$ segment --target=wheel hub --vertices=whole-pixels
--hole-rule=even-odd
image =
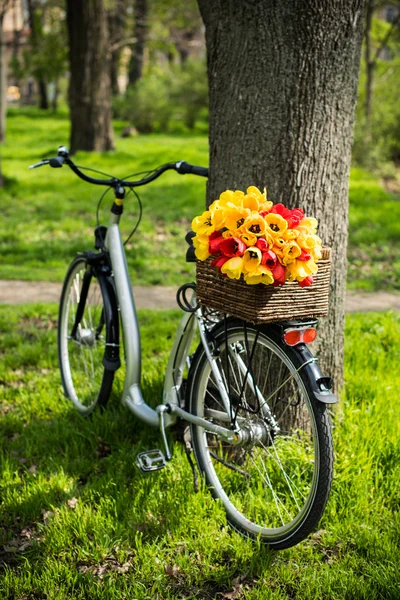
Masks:
[[[269,446],[273,443],[275,435],[275,430],[262,420],[258,420],[247,423],[241,427],[238,435],[239,437],[239,445],[249,448],[256,446]]]
[[[96,340],[96,336],[94,331],[90,328],[79,328],[77,332],[76,338],[78,342],[84,346],[91,347],[95,346],[94,345]]]

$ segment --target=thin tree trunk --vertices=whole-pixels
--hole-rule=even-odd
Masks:
[[[135,16],[134,37],[136,41],[132,48],[132,54],[129,67],[129,72],[128,76],[129,80],[129,85],[133,85],[142,77],[144,53],[148,27],[148,0],[135,0]]]
[[[225,189],[245,189],[248,185],[267,186],[269,199],[276,203],[281,202],[290,207],[298,206],[319,219],[319,233],[323,241],[333,249],[330,306],[330,316],[321,323],[319,341],[323,369],[335,378],[337,389],[343,382],[344,301],[346,278],[346,259],[348,212],[348,182],[364,17],[364,0],[294,0],[290,3],[267,0],[240,2],[233,1],[198,0],[206,31],[210,101],[210,163],[207,202],[214,200]]]
[[[367,151],[370,147],[372,138],[372,113],[373,91],[373,80],[375,68],[375,62],[372,58],[371,38],[372,20],[374,10],[373,1],[371,0],[367,0],[366,7],[365,34],[365,59],[366,71],[365,94],[365,117],[366,121],[365,134],[365,143],[367,147]]]
[[[3,24],[4,14],[0,14],[0,142],[4,141],[6,130],[6,115],[7,93],[7,74],[6,53],[6,49],[3,31]]]
[[[49,108],[48,96],[46,83],[43,78],[39,77],[37,80],[39,92],[39,108],[45,110]]]
[[[120,56],[121,56],[121,46],[117,45],[122,41],[124,30],[124,21],[126,14],[126,0],[117,0],[108,12],[108,20],[110,43],[111,47],[116,46],[115,48],[111,50],[110,67],[110,74],[112,94],[113,96],[117,96],[120,92],[118,80]]]
[[[67,0],[67,24],[69,37],[70,75],[69,97],[71,120],[71,132],[70,147],[72,152],[79,150],[89,150],[101,151],[113,149],[113,138],[111,118],[111,95],[109,37],[106,11],[102,0]]]

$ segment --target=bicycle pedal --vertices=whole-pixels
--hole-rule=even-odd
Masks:
[[[139,453],[136,458],[136,463],[140,471],[143,473],[160,470],[165,467],[166,463],[166,459],[164,455],[161,450],[157,449],[151,450]]]

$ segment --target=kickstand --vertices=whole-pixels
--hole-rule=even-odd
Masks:
[[[190,428],[186,426],[183,437],[185,448],[185,452],[189,463],[192,470],[193,475],[194,493],[198,493],[199,489],[198,476],[195,463],[194,462],[192,456],[193,449],[192,448],[190,433]]]

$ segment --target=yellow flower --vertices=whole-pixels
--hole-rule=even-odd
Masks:
[[[254,272],[261,263],[262,253],[258,248],[254,247],[250,247],[244,252],[243,257],[244,264],[243,265],[244,270],[248,272]]]
[[[283,254],[282,264],[287,265],[293,262],[297,257],[301,255],[301,249],[297,243],[293,241],[288,243],[282,248]]]
[[[301,231],[305,231],[306,233],[315,234],[317,230],[318,224],[318,220],[312,217],[304,217],[297,226],[296,228]]]
[[[250,214],[250,210],[246,208],[227,205],[226,212],[225,226],[229,229],[238,229],[242,226],[246,219]]]
[[[297,260],[287,265],[286,269],[287,271],[287,277],[289,281],[295,281],[293,280],[302,281],[309,276],[318,272],[318,268],[313,259],[306,262]]]
[[[248,216],[244,223],[242,227],[246,233],[254,235],[260,237],[264,235],[266,231],[266,222],[264,218],[260,216],[257,212],[253,212],[252,214]]]
[[[225,226],[226,215],[226,211],[224,207],[218,207],[211,210],[210,209],[211,215],[211,222],[215,229],[217,231],[221,229]]]
[[[287,241],[282,237],[275,237],[273,238],[274,244],[274,252],[276,247],[279,249],[281,249],[286,245]]]
[[[219,203],[220,207],[227,206],[228,204],[232,204],[235,206],[242,206],[242,199],[244,195],[243,191],[236,190],[238,191],[227,190],[220,194]]]
[[[267,225],[267,231],[274,236],[281,236],[288,228],[288,224],[286,220],[278,214],[270,213],[265,216],[265,220]]]
[[[223,264],[221,268],[221,272],[225,274],[232,279],[240,279],[241,275],[243,271],[243,257],[233,257]]]
[[[299,237],[298,235],[297,242],[300,247],[307,251],[310,251],[317,246],[321,246],[322,242],[318,235],[305,233],[304,231],[301,231]]]
[[[298,231],[295,229],[288,229],[282,234],[282,238],[287,241],[291,241],[296,239],[299,235],[299,231]]]
[[[196,235],[193,239],[193,243],[195,247],[195,255],[199,260],[203,261],[207,259],[210,255],[208,241],[208,239],[206,244],[202,243],[201,240],[200,241]]]
[[[205,211],[202,215],[194,218],[192,222],[192,230],[200,235],[205,235],[209,236],[214,230],[215,232],[215,227],[212,223],[211,218],[211,211]]]
[[[274,279],[271,271],[266,267],[260,264],[253,272],[245,273],[244,278],[247,284],[251,285],[255,285],[261,283],[268,285],[273,283]]]
[[[249,194],[248,194],[243,197],[242,204],[244,208],[250,209],[250,211],[259,211],[259,204],[260,204],[258,199],[255,195]]]
[[[243,225],[237,233],[239,235],[235,236],[240,238],[246,245],[246,246],[250,247],[255,245],[257,241],[257,239],[256,235],[247,232],[244,228],[244,226]]]

